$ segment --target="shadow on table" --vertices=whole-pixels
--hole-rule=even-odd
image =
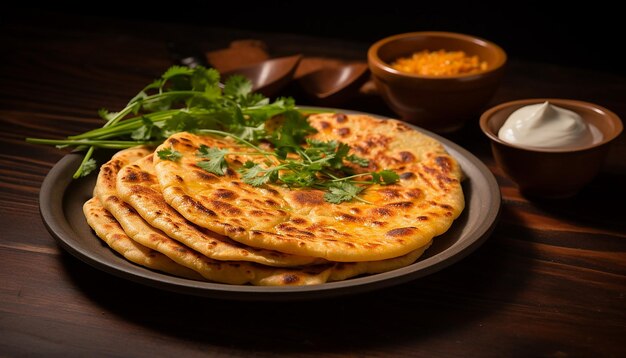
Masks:
[[[80,289],[97,305],[122,319],[142,325],[147,329],[193,343],[229,347],[252,352],[293,352],[305,350],[309,352],[383,352],[388,347],[401,347],[407,344],[415,345],[451,332],[472,329],[485,317],[500,309],[503,305],[514,301],[517,294],[524,289],[525,283],[532,274],[532,263],[505,246],[508,234],[506,229],[498,227],[482,247],[465,259],[437,273],[402,285],[368,293],[314,301],[282,302],[239,302],[180,295],[143,286],[108,275],[85,265],[66,254],[63,259],[69,275]],[[516,235],[525,235],[516,228]]]
[[[626,232],[626,223],[624,219],[624,207],[626,203],[626,175],[606,172],[599,175],[576,195],[570,198],[553,200],[533,198],[530,199],[537,207],[553,216],[562,220],[575,223],[597,229],[614,230],[618,232]]]

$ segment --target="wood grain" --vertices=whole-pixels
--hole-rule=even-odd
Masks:
[[[404,285],[365,294],[318,301],[286,303],[242,303],[180,295],[141,286],[93,269],[62,250],[47,232],[38,213],[38,190],[49,169],[66,153],[55,148],[26,144],[25,136],[60,138],[102,125],[96,113],[99,108],[120,109],[133,94],[172,64],[167,52],[167,41],[186,39],[208,50],[223,47],[234,40],[252,38],[264,41],[273,55],[300,53],[351,60],[364,58],[367,44],[289,35],[253,33],[204,27],[58,15],[54,17],[23,17],[0,23],[0,183],[0,356],[219,356],[240,357],[309,356],[313,357],[470,356],[626,356],[626,187],[626,140],[623,134],[613,148],[600,176],[576,197],[562,201],[528,201],[495,165],[488,144],[475,123],[447,137],[479,156],[496,175],[504,198],[500,222],[490,239],[475,253],[447,269]],[[626,119],[626,78],[609,72],[583,70],[560,65],[524,62],[512,59],[503,84],[492,103],[527,97],[563,97],[591,101],[607,107]],[[392,115],[379,98],[367,96],[344,104],[344,108]]]

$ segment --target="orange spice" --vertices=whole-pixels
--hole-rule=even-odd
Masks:
[[[413,53],[410,57],[399,58],[390,65],[395,69],[404,72],[421,75],[440,76],[445,76],[476,73],[487,69],[487,63],[480,60],[478,56],[468,56],[464,51],[448,51],[442,50],[434,51],[425,50]]]

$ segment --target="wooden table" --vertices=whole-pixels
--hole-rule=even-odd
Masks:
[[[38,213],[38,191],[46,173],[66,153],[55,148],[24,143],[25,136],[59,138],[99,126],[96,111],[100,108],[119,109],[138,90],[172,64],[166,45],[167,41],[186,39],[205,49],[224,47],[234,39],[253,38],[266,41],[274,55],[298,53],[364,60],[367,44],[318,39],[303,36],[259,34],[180,25],[72,17],[3,23],[0,33],[0,274],[0,356],[227,356],[231,357],[266,356],[484,356],[626,356],[626,139],[623,134],[613,148],[601,174],[580,195],[564,201],[528,201],[494,164],[487,140],[479,131],[476,120],[450,138],[483,160],[497,177],[503,198],[500,222],[487,242],[467,258],[437,273],[403,285],[369,293],[325,300],[287,303],[238,302],[186,296],[150,288],[106,274],[87,265],[62,250],[46,230]],[[506,77],[492,104],[512,99],[547,96],[580,99],[604,105],[626,119],[626,77],[615,74],[511,59]],[[343,107],[387,115],[392,114],[376,96],[345,103]]]

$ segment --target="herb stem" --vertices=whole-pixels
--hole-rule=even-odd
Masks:
[[[273,156],[277,156],[277,154],[269,152],[229,152],[224,155],[252,155]]]
[[[78,139],[95,138],[103,136],[125,134],[129,133],[138,128],[142,125],[142,115],[124,120],[123,123],[119,123],[106,128],[102,127],[78,135],[70,136],[67,139]],[[144,116],[155,122],[160,122],[172,117],[172,115],[182,111],[175,108],[175,110],[168,110],[147,114]]]
[[[312,164],[313,162],[310,157],[306,154],[306,152],[299,148],[298,147],[297,153],[304,158],[310,163]]]
[[[93,153],[94,149],[94,146],[90,146],[88,150],[75,173],[73,175],[73,179],[76,179],[82,176],[84,166],[91,157]]]
[[[338,178],[336,177],[332,180],[333,182],[346,180],[354,178],[368,175],[372,175],[372,172],[365,172],[367,173],[362,173],[356,174],[349,176]],[[373,183],[371,182],[363,182],[366,183]]]
[[[267,155],[276,156],[276,153],[267,152],[255,145],[250,142],[231,133],[223,131],[207,129],[201,129],[203,130],[198,130],[197,133],[202,133],[215,134],[227,137],[230,137],[256,150],[260,153],[264,153],[264,155]]]
[[[398,179],[398,174],[388,170],[378,172],[355,174],[346,161],[366,168],[368,161],[355,155],[347,155],[351,148],[346,144],[336,141],[306,140],[307,136],[316,132],[305,116],[312,113],[332,112],[332,109],[310,110],[299,110],[291,98],[278,98],[271,103],[269,99],[257,93],[252,93],[251,82],[240,76],[230,76],[222,87],[219,82],[220,72],[199,66],[194,69],[182,66],[172,66],[161,77],[146,86],[117,113],[103,109],[98,113],[106,120],[102,127],[60,139],[25,138],[28,143],[55,145],[60,148],[69,147],[85,152],[85,156],[74,174],[74,178],[84,176],[98,167],[92,155],[97,148],[122,149],[142,145],[158,145],[172,134],[185,131],[202,135],[212,135],[232,138],[237,145],[225,146],[235,150],[231,152],[226,148],[200,148],[198,156],[204,159],[197,164],[211,173],[222,175],[228,166],[226,155],[251,156],[264,156],[255,163],[249,159],[237,170],[248,184],[258,186],[268,183],[282,183],[290,187],[315,187],[326,191],[324,199],[332,203],[339,203],[355,199],[365,203],[370,203],[357,196],[365,189],[360,185],[382,184],[394,184]],[[178,160],[182,154],[170,148],[169,152],[162,150],[156,155],[165,160]],[[261,146],[262,140],[274,147]],[[276,122],[266,122],[279,115]]]
[[[332,181],[337,181],[342,179],[343,178],[339,178],[331,173],[327,171],[323,171],[323,174],[330,177],[334,179],[336,179]]]
[[[87,146],[100,148],[119,149],[127,148],[140,145],[154,145],[156,142],[138,141],[131,141],[99,140],[57,140],[34,138],[25,138],[28,143],[38,144],[57,145],[80,146]]]
[[[106,123],[105,123],[103,127],[109,127],[115,125],[127,115],[133,111],[138,110],[142,103],[155,101],[167,97],[185,95],[204,95],[204,92],[191,90],[184,91],[180,90],[177,91],[161,92],[153,95],[147,96],[143,98],[135,100],[130,103],[112,119]]]
[[[103,127],[104,128],[114,125],[131,112],[134,108],[134,106],[128,106],[123,109],[123,110],[116,114],[116,116],[104,124]]]

